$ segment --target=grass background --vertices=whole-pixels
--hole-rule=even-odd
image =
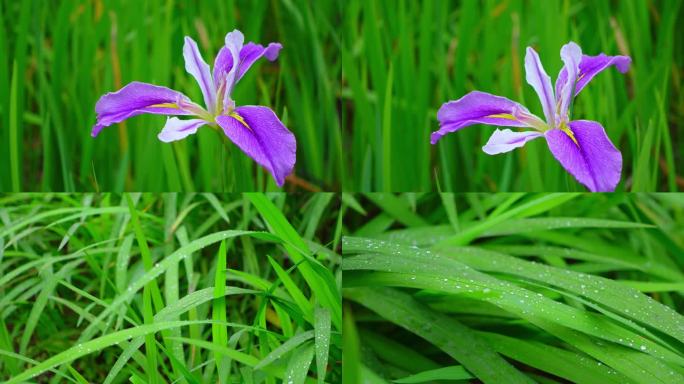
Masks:
[[[7,383],[31,382],[48,383],[267,383],[308,383],[341,382],[341,309],[339,255],[334,251],[340,243],[342,207],[332,194],[218,194],[165,194],[7,194],[0,197],[0,381]]]
[[[342,265],[344,306],[343,351],[344,377],[350,383],[418,383],[435,381],[501,383],[684,383],[684,197],[680,194],[435,194],[379,194],[356,195],[356,210],[346,215]]]
[[[107,129],[95,140],[89,136],[95,120],[95,103],[102,94],[116,90],[134,80],[166,86],[181,91],[195,100],[202,100],[200,90],[193,78],[185,72],[182,52],[183,36],[187,35],[196,40],[206,61],[211,64],[227,33],[236,28],[245,33],[245,40],[265,44],[272,41],[282,42],[284,48],[275,64],[264,60],[254,66],[236,88],[234,95],[239,105],[257,104],[271,107],[297,138],[298,148],[295,176],[285,189],[339,189],[342,149],[338,115],[334,102],[335,90],[340,79],[339,4],[330,1],[252,0],[204,1],[198,2],[163,0],[139,2],[129,0],[49,1],[4,1],[0,2],[0,113],[0,191],[193,191],[251,191],[277,188],[270,176],[232,144],[227,150],[210,130],[172,145],[159,142],[156,137],[166,119],[159,116],[137,117]]]
[[[553,158],[542,139],[528,144],[523,149],[497,156],[487,156],[480,149],[493,131],[491,127],[475,126],[450,135],[435,146],[429,144],[429,134],[438,128],[436,113],[442,103],[457,99],[473,89],[504,96],[522,103],[539,116],[543,116],[537,96],[525,81],[524,64],[525,47],[534,46],[553,82],[562,65],[559,54],[561,46],[571,40],[577,42],[586,54],[626,54],[632,57],[633,65],[625,76],[612,69],[598,75],[576,100],[573,118],[595,120],[601,123],[623,156],[623,175],[618,191],[675,191],[684,188],[681,176],[684,168],[683,145],[684,96],[681,90],[684,53],[682,35],[682,4],[681,0],[595,1],[494,0],[470,1],[440,1],[348,0],[345,7],[342,34],[342,118],[347,156],[344,191],[580,191],[585,190]]]

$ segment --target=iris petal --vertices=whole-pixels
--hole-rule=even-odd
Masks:
[[[573,133],[575,140],[560,129],[552,129],[545,134],[549,148],[554,156],[568,172],[591,191],[596,192],[614,191],[620,179],[622,164],[621,154],[607,136],[603,127],[597,122],[585,120],[569,122],[569,128]]]
[[[230,140],[234,143],[244,152],[272,174],[278,186],[282,186],[286,176],[292,172],[296,159],[296,141],[294,136],[282,123],[271,109],[261,106],[243,106],[235,109],[237,116],[223,115],[217,117],[216,121]]]
[[[561,57],[564,63],[563,69],[568,73],[563,84],[559,84],[560,76],[557,80],[556,87],[556,97],[560,103],[559,114],[561,118],[567,121],[568,109],[574,97],[574,91],[576,82],[579,75],[579,68],[582,56],[581,48],[575,42],[570,42],[562,47],[561,52]]]
[[[204,61],[194,40],[186,36],[183,50],[183,54],[185,61],[185,70],[196,79],[201,89],[205,102],[208,111],[213,112],[216,108],[216,89],[214,81],[211,74],[209,65]]]
[[[596,75],[614,65],[620,73],[625,73],[629,70],[631,63],[631,58],[628,56],[608,56],[602,53],[599,56],[593,56],[583,55],[579,66],[578,79],[577,83],[575,87],[574,96],[577,96],[580,92]],[[568,72],[566,68],[563,68],[559,74],[556,84],[556,90],[558,91],[563,84],[567,81],[568,76]]]
[[[200,119],[181,120],[175,117],[170,117],[167,121],[163,129],[158,135],[158,139],[163,142],[170,142],[183,139],[188,136],[197,132],[198,128],[208,123],[207,121]]]
[[[529,127],[543,125],[541,121],[533,115],[523,106],[506,98],[478,91],[474,91],[467,94],[458,100],[447,102],[439,109],[437,117],[440,124],[440,129],[431,135],[431,143],[434,144],[448,133],[457,131],[465,127],[476,124],[485,124],[498,126]]]
[[[525,60],[526,80],[535,90],[541,102],[546,120],[549,127],[555,127],[555,108],[554,93],[551,84],[550,78],[545,71],[536,51],[528,46]]]
[[[131,82],[118,91],[103,95],[98,101],[95,106],[97,121],[91,132],[92,137],[97,136],[103,128],[122,121],[134,116],[147,113],[151,114],[174,115],[192,115],[193,113],[181,107],[181,104],[190,102],[189,98],[181,93],[168,88],[140,82]]]
[[[485,153],[492,155],[509,152],[515,149],[524,146],[527,142],[536,138],[544,136],[543,132],[531,131],[515,132],[509,129],[499,130],[498,128],[490,137],[486,145],[482,148]]]

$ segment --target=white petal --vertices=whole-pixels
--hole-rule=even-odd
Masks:
[[[567,78],[565,83],[562,87],[559,95],[557,95],[561,103],[559,112],[561,119],[567,117],[568,109],[571,102],[574,96],[575,86],[579,72],[579,66],[582,59],[582,52],[580,47],[574,42],[570,42],[561,48],[561,58],[564,63],[564,67],[567,72]]]
[[[516,148],[524,146],[526,142],[534,139],[543,136],[543,133],[536,131],[531,131],[515,132],[509,129],[499,130],[498,128],[490,137],[486,145],[482,148],[485,153],[492,155],[508,152]]]
[[[163,129],[158,135],[158,139],[164,142],[170,142],[180,140],[192,134],[196,133],[198,128],[208,123],[205,120],[199,119],[181,120],[175,117],[167,118],[167,121]]]

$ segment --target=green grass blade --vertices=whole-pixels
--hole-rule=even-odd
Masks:
[[[456,321],[433,311],[417,302],[408,295],[399,291],[387,288],[350,288],[345,290],[345,297],[364,305],[384,318],[429,341],[454,358],[458,359],[468,371],[472,372],[474,376],[486,383],[530,383],[534,382],[499,356],[486,341],[477,336],[473,331]]]
[[[221,322],[226,322],[226,303],[225,299],[226,277],[226,245],[225,240],[221,242],[217,256],[214,289],[214,299],[212,307],[212,319]],[[212,340],[218,347],[224,347],[228,345],[228,331],[226,327],[218,323],[212,325]],[[230,369],[229,370],[230,363],[227,357],[217,353],[214,358],[218,369],[220,383],[225,384],[227,381]]]
[[[318,376],[318,384],[324,383],[327,369],[330,345],[331,319],[329,311],[326,309],[318,307],[315,312],[315,342],[316,364]]]

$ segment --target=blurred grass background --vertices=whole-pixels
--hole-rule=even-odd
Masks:
[[[168,0],[134,1],[129,0],[49,1],[31,0],[15,1],[1,0],[0,5],[0,105],[0,191],[134,190],[139,191],[216,190],[259,190],[277,188],[270,176],[232,144],[227,151],[211,130],[201,130],[196,136],[171,145],[159,142],[156,137],[166,119],[159,116],[134,117],[123,124],[110,127],[94,140],[89,135],[95,120],[95,103],[102,94],[116,90],[134,80],[170,87],[184,93],[195,100],[202,100],[200,90],[193,78],[185,72],[182,54],[183,36],[188,35],[197,41],[204,58],[211,66],[226,33],[236,28],[244,32],[245,40],[265,44],[272,41],[281,42],[284,47],[277,62],[260,61],[237,86],[234,95],[239,105],[257,104],[271,107],[297,138],[298,150],[295,177],[289,179],[286,189],[339,189],[342,149],[338,115],[334,101],[334,90],[340,78],[339,4],[329,1],[262,0],[189,2]]]
[[[613,68],[598,75],[576,100],[573,118],[599,121],[623,155],[623,175],[618,190],[639,191],[672,191],[684,189],[682,174],[684,159],[682,155],[684,104],[681,87],[684,46],[682,38],[682,0],[595,1],[526,1],[520,0],[444,1],[348,0],[345,6],[342,37],[342,116],[345,151],[349,151],[344,189],[354,191],[546,191],[585,190],[554,159],[543,140],[528,143],[524,149],[497,156],[488,156],[480,150],[494,128],[475,126],[448,136],[435,146],[429,144],[429,134],[438,128],[436,113],[442,103],[459,98],[469,91],[479,90],[503,96],[522,103],[539,116],[543,116],[537,96],[525,81],[524,62],[525,47],[532,46],[539,52],[543,64],[554,82],[562,64],[559,54],[561,46],[571,40],[577,42],[586,54],[630,55],[634,63],[627,75],[621,75]]]

